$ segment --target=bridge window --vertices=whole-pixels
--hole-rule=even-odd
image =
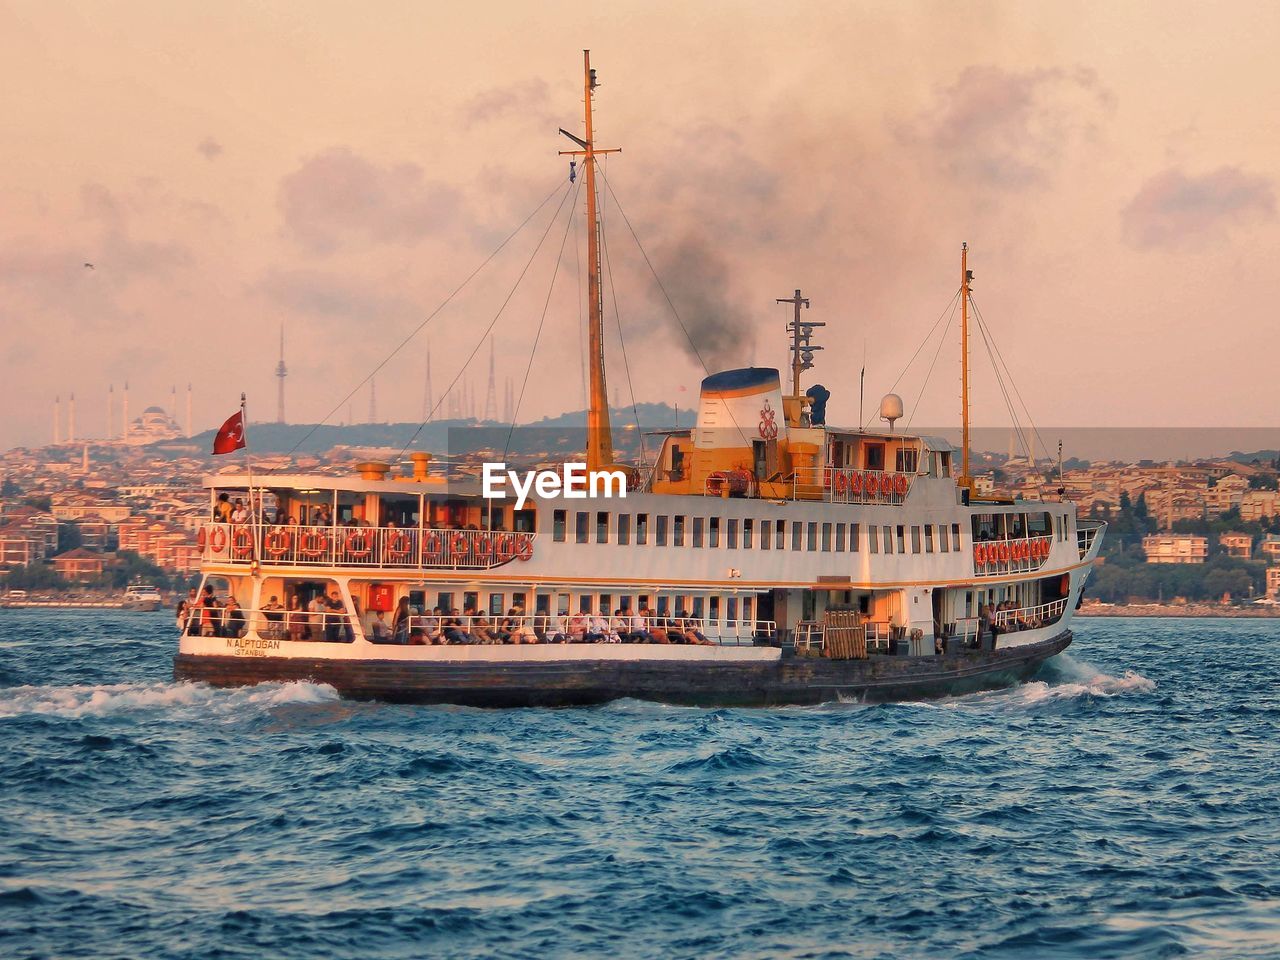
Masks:
[[[585,512],[576,512],[576,543],[583,544],[588,542],[589,524],[589,514]]]
[[[786,521],[782,520],[776,521],[775,542],[775,549],[780,550],[785,549]]]
[[[562,509],[553,510],[553,538],[555,542],[564,542],[566,538],[566,511]]]
[[[754,521],[746,518],[743,522],[743,545],[744,549],[751,549],[753,546]]]
[[[596,513],[596,543],[607,543],[609,530],[609,512],[605,511],[601,511]]]
[[[536,528],[536,511],[533,509],[525,509],[517,511],[513,511],[513,530],[516,532],[535,532]]]
[[[880,551],[880,542],[877,534],[877,530],[875,526],[868,526],[868,549],[871,554],[878,554]]]
[[[659,546],[667,546],[669,518],[665,515],[657,515],[656,520],[655,543]]]
[[[684,515],[675,515],[673,521],[673,534],[672,539],[673,545],[678,547],[684,545],[685,537],[685,527],[686,519]]]
[[[842,522],[835,525],[835,552],[845,552],[846,525]]]
[[[711,517],[708,522],[708,547],[715,548],[719,547],[720,535],[720,517]]]
[[[935,552],[934,530],[934,525],[928,523],[924,528],[924,535],[925,553],[931,553]]]
[[[803,525],[801,522],[791,521],[791,550],[797,552],[802,549],[803,533]]]
[[[832,552],[832,523],[823,523],[821,534],[821,548],[823,552]]]
[[[894,552],[893,543],[892,527],[885,524],[882,528],[882,533],[884,553],[891,554]]]
[[[617,520],[618,525],[617,530],[617,542],[621,545],[628,545],[630,541],[630,527],[631,517],[627,514],[619,514]]]
[[[636,543],[639,545],[646,545],[648,537],[648,514],[641,513],[636,515]]]
[[[940,552],[949,552],[950,548],[948,540],[948,530],[945,524],[938,525],[939,547]]]
[[[692,546],[695,548],[702,548],[704,544],[704,518],[700,517],[696,517],[692,519]]]
[[[738,549],[739,522],[737,519],[729,519],[727,522],[727,545],[728,549]]]
[[[952,536],[953,550],[957,551],[961,550],[960,526],[959,523],[952,523]]]
[[[809,522],[807,525],[807,551],[815,551],[817,548],[817,522]]]
[[[763,551],[771,549],[772,543],[772,536],[771,527],[772,521],[768,520],[762,520],[760,526],[760,547]]]
[[[897,451],[896,458],[896,468],[898,472],[911,473],[916,473],[918,466],[918,450],[914,448],[902,448]]]
[[[897,545],[897,552],[900,554],[906,554],[905,529],[905,525],[900,524],[896,525]]]
[[[913,525],[911,528],[912,554],[918,554],[921,552],[921,529],[919,525]]]

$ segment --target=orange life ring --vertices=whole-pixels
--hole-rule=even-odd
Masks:
[[[462,531],[458,531],[451,536],[449,542],[450,554],[459,555],[465,553],[468,545],[468,538],[466,533]]]
[[[246,558],[251,554],[253,545],[253,537],[248,527],[240,526],[236,528],[232,543],[233,554],[238,558]]]
[[[291,544],[291,535],[289,531],[281,529],[274,529],[268,534],[265,544],[266,553],[275,558],[279,558],[287,552]]]
[[[305,557],[313,559],[318,558],[324,553],[328,546],[328,537],[322,530],[311,529],[301,534],[299,542],[299,550]]]
[[[372,548],[372,538],[368,530],[357,529],[352,531],[347,537],[344,546],[345,551],[351,556],[358,559],[362,559],[370,555]]]
[[[215,526],[209,536],[209,543],[211,550],[215,553],[220,553],[226,548],[228,537],[225,527],[221,526]]]
[[[505,534],[496,538],[494,550],[494,558],[504,563],[510,561],[515,555],[515,537],[511,534]]]
[[[426,533],[423,539],[422,546],[422,553],[424,557],[438,560],[440,556],[442,543],[440,534],[433,530]]]
[[[834,475],[832,486],[836,494],[842,496],[847,494],[848,490],[848,479],[842,471],[837,471]]]
[[[895,493],[899,496],[903,496],[907,493],[908,483],[907,478],[905,474],[900,473],[895,475],[894,480],[894,485]]]
[[[533,538],[531,534],[524,534],[517,537],[515,555],[518,560],[525,561],[532,559],[533,553]]]
[[[999,558],[1001,562],[1006,562],[1010,561],[1011,551],[1010,545],[1007,541],[1000,544],[999,549]]]
[[[985,565],[987,551],[985,545],[979,544],[974,546],[974,557],[975,565],[980,566]]]
[[[849,475],[848,482],[850,493],[856,496],[861,496],[863,489],[863,477],[860,472],[854,471]]]
[[[399,531],[389,538],[387,545],[388,552],[392,559],[397,560],[405,560],[409,558],[411,551],[411,542],[408,533],[403,531]]]
[[[198,531],[196,541],[198,549],[203,551],[207,542],[207,533],[206,528],[202,526]]]
[[[473,547],[473,552],[475,557],[480,560],[486,560],[490,559],[494,549],[494,538],[487,534],[482,534],[476,538]]]
[[[894,486],[894,480],[892,475],[886,472],[882,474],[880,483],[882,496],[889,497],[893,496]]]

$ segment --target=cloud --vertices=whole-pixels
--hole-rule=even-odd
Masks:
[[[300,168],[282,179],[278,193],[278,205],[287,234],[302,247],[314,253],[328,253],[356,241],[411,245],[452,225],[459,207],[459,192],[452,186],[425,179],[421,168],[413,164],[381,166],[343,147],[334,147],[306,161]]]
[[[224,151],[222,145],[211,137],[205,137],[196,147],[197,152],[204,156],[206,160],[212,161],[218,158]]]
[[[382,321],[416,315],[416,308],[409,300],[386,294],[387,285],[379,281],[337,276],[328,271],[274,269],[267,272],[254,288],[277,306],[291,312],[346,321]]]
[[[464,128],[469,128],[514,116],[535,119],[541,122],[549,123],[553,121],[548,84],[544,80],[534,79],[523,82],[491,89],[480,93],[463,104],[459,111],[460,118]]]
[[[1235,166],[1225,166],[1201,175],[1189,175],[1176,168],[1168,169],[1148,179],[1120,214],[1125,241],[1139,248],[1178,247],[1221,238],[1233,227],[1273,219],[1276,214],[1276,199],[1273,181],[1265,177],[1248,173]]]
[[[1062,152],[1072,141],[1093,133],[1096,114],[1113,106],[1113,96],[1090,69],[1045,69],[1014,73],[994,66],[970,66],[963,71],[952,86],[937,88],[934,103],[910,122],[892,127],[900,142],[925,148],[937,163],[953,175],[980,186],[1023,189],[1044,183],[1062,159]]]

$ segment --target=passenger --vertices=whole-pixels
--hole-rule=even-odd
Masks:
[[[457,608],[453,608],[450,612],[450,616],[444,622],[442,627],[446,642],[450,644],[467,644],[472,642]]]
[[[589,626],[589,618],[586,612],[580,612],[569,619],[568,628],[568,641],[574,643],[580,643],[587,642],[586,637]]]
[[[218,612],[219,605],[214,594],[214,590],[212,585],[206,583],[199,604],[199,627],[200,635],[204,637],[210,637],[218,635],[221,618]]]
[[[609,627],[611,635],[616,638],[613,642],[631,643],[631,617],[621,608],[617,608],[609,622]]]
[[[324,592],[318,592],[308,604],[308,639],[317,642],[325,640],[325,613],[328,607]]]
[[[642,605],[637,613],[632,619],[631,630],[633,642],[642,643],[667,642],[664,634],[661,640],[651,631],[652,618],[650,610],[646,605]]]
[[[189,624],[190,614],[190,610],[187,599],[184,599],[179,602],[176,612],[176,624],[180,634],[186,633]]]
[[[247,628],[246,619],[243,611],[239,606],[236,600],[233,596],[228,598],[227,602],[222,614],[222,636],[230,638],[240,638],[244,636]]]
[[[611,630],[609,618],[604,614],[606,610],[602,609],[600,614],[591,616],[586,637],[587,642],[599,643],[618,642]]]
[[[472,635],[476,637],[478,642],[485,645],[501,645],[504,641],[499,630],[484,614],[477,614],[473,621]]]
[[[247,522],[249,518],[248,511],[242,499],[238,498],[234,501],[234,505],[230,517],[230,521],[234,524],[243,524]]]
[[[520,620],[514,607],[508,610],[507,614],[498,626],[497,631],[502,643],[518,644],[522,642],[522,636]]]
[[[392,620],[390,629],[396,643],[406,643],[410,629],[410,618],[411,614],[409,596],[399,598]]]
[[[324,608],[327,612],[324,618],[324,635],[326,642],[336,643],[344,641],[345,608],[339,591],[335,589],[330,592]]]
[[[213,518],[214,522],[227,523],[231,522],[232,509],[229,496],[225,491],[218,496],[213,512]]]
[[[382,644],[394,642],[391,627],[387,624],[384,611],[376,610],[372,626],[372,642],[376,644]],[[419,629],[418,634],[422,633]]]
[[[432,641],[427,636],[422,628],[418,627],[414,627],[409,631],[408,642],[409,645],[431,645]]]
[[[267,622],[265,635],[273,639],[281,639],[285,633],[283,625],[285,608],[278,600],[277,595],[272,595],[268,603],[263,606],[264,616]]]
[[[306,616],[302,609],[298,594],[294,593],[289,596],[285,618],[285,622],[288,638],[292,641],[301,641],[306,631]]]

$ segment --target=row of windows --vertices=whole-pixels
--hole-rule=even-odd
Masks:
[[[725,621],[731,622],[752,620],[755,614],[755,598],[751,596],[710,596],[663,593],[652,594],[560,593],[536,592],[533,613],[567,616],[577,613],[612,615],[620,608],[628,617],[647,607],[655,616],[684,616],[718,622]],[[487,609],[488,616],[501,617],[512,607],[524,614],[530,613],[527,607],[528,594],[524,592],[483,594],[477,591],[454,592],[446,591],[430,596],[424,591],[410,591],[410,601],[413,611],[429,613],[428,600],[434,601],[435,608],[446,612],[452,609]]]
[[[574,515],[573,532],[575,543],[607,543],[667,546],[680,547],[838,552],[858,552],[864,550],[874,554],[943,553],[961,551],[960,523],[912,525],[863,525],[858,523],[709,518],[679,515],[613,514],[605,510],[593,514],[581,510]],[[568,535],[568,510],[553,510],[553,540],[565,543]]]

